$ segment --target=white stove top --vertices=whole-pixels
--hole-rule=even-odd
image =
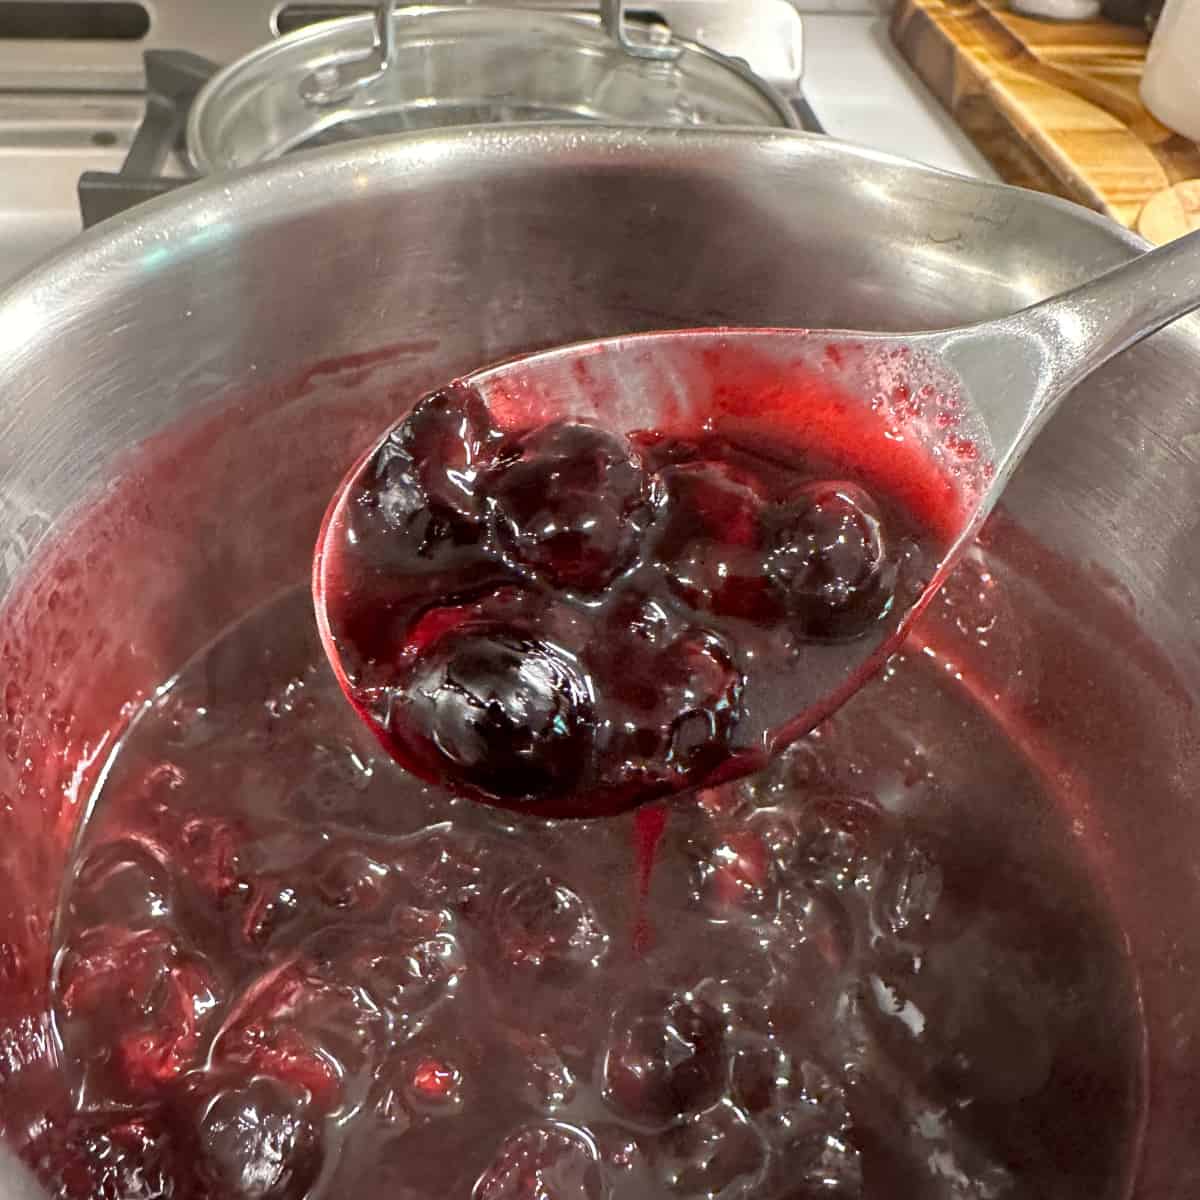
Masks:
[[[805,37],[804,93],[829,135],[901,155],[941,169],[996,180],[993,169],[903,60],[889,39],[886,17],[877,13],[811,12],[802,14]]]
[[[144,99],[135,91],[0,90],[0,283],[76,236],[81,226],[76,188],[80,174],[86,170],[118,171],[144,112]],[[947,170],[994,178],[990,167],[902,61],[887,37],[886,18],[877,11],[804,11],[804,95],[828,134],[910,157]],[[861,4],[865,0],[829,0],[838,4]],[[112,80],[116,87],[128,87],[128,81]],[[0,76],[6,60],[0,52]]]

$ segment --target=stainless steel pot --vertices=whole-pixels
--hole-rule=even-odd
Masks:
[[[573,121],[620,125],[742,125],[795,128],[799,122],[787,99],[740,62],[658,27],[656,40],[629,32],[622,0],[605,0],[601,14],[550,12],[519,6],[398,5],[395,0],[380,0],[374,19],[366,13],[306,27],[264,46],[224,70],[205,86],[190,109],[187,141],[192,164],[202,175],[263,162],[294,151],[370,135],[494,123]],[[799,17],[781,0],[776,24],[792,33],[795,44],[777,43],[799,63]]]
[[[827,140],[794,134],[523,127],[354,143],[192,188],[101,227],[0,298],[0,1039],[0,1127],[16,1139],[40,1120],[31,1096],[52,1077],[51,1033],[38,1018],[57,888],[82,789],[103,762],[114,721],[238,613],[304,575],[320,510],[357,446],[395,410],[388,385],[406,397],[469,366],[534,347],[626,330],[718,323],[908,328],[995,316],[1078,281],[1136,252],[1133,237],[1090,213],[1046,197],[970,181]],[[1054,730],[1064,789],[1083,771],[1088,787],[1072,790],[1078,833],[1102,864],[1140,977],[1150,1041],[1147,1133],[1135,1191],[1140,1200],[1184,1200],[1200,1192],[1200,803],[1195,798],[1199,591],[1200,327],[1192,321],[1152,339],[1081,388],[1032,450],[1007,498],[1011,516],[1034,527],[1050,553],[1029,576],[1029,599],[1047,621],[1105,665],[1025,699],[1028,720]],[[139,489],[137,446],[153,438],[183,448],[151,490]],[[1056,586],[1053,554],[1085,567],[1092,595]],[[86,551],[56,554],[57,536],[71,521],[90,523]],[[1134,614],[1143,636],[1097,613]],[[351,364],[297,368],[348,354]]]

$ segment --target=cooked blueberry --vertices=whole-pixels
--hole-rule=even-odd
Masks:
[[[397,432],[402,446],[412,462],[429,504],[468,517],[477,515],[479,503],[477,484],[482,471],[492,461],[499,439],[482,396],[465,385],[452,385],[446,389],[428,395],[418,402]]]
[[[687,1198],[749,1198],[761,1183],[767,1166],[769,1152],[761,1134],[735,1106],[726,1103],[716,1105],[674,1128],[664,1137],[658,1164],[659,1175],[672,1194]]]
[[[192,1194],[188,1187],[187,1160],[168,1127],[159,1117],[135,1115],[127,1112],[98,1117],[94,1115],[75,1115],[68,1120],[52,1119],[38,1123],[45,1128],[25,1149],[25,1156],[47,1185],[48,1193],[28,1189],[17,1179],[13,1181],[24,1195],[50,1196],[55,1200],[162,1200]]]
[[[145,846],[132,839],[120,839],[99,846],[87,855],[80,866],[71,899],[72,917],[82,925],[122,921],[131,929],[148,928],[170,918],[171,883],[168,871]]]
[[[410,746],[452,790],[456,785],[478,795],[511,804],[542,800],[573,788],[590,754],[592,701],[590,684],[576,658],[558,646],[503,625],[471,624],[445,634],[418,660],[406,689],[396,697],[389,721],[390,732],[400,744]]]
[[[232,1003],[226,1020],[210,1048],[210,1065],[244,1081],[262,1075],[305,1097],[313,1113],[327,1114],[341,1108],[348,1099],[348,1085],[370,1066],[388,1021],[365,989],[338,977],[347,964],[339,955],[353,939],[347,927],[328,927],[305,940],[303,953],[279,960],[260,953],[253,962],[270,964],[259,976],[250,978]]]
[[[687,774],[701,774],[715,766],[729,752],[729,740],[741,712],[743,680],[727,648],[716,636],[707,633],[693,632],[680,637],[658,660],[663,692],[674,700],[678,710],[670,723],[669,760],[677,770]]]
[[[726,1062],[722,1024],[718,1013],[704,1001],[688,995],[663,995],[658,993],[646,997],[622,1011],[615,1020],[603,1065],[604,1087],[607,1102],[631,1120],[650,1127],[662,1127],[688,1113],[704,1110],[718,1098],[724,1085]]]
[[[508,556],[558,587],[590,593],[600,591],[633,562],[651,515],[648,477],[625,438],[587,424],[559,422],[529,433],[505,451],[505,464],[498,471],[490,487],[498,541]]]
[[[318,1131],[306,1113],[303,1094],[270,1078],[260,1077],[217,1094],[200,1120],[201,1173],[217,1194],[232,1200],[298,1200],[306,1195],[320,1170],[323,1154]]]
[[[477,484],[481,472],[491,463],[499,440],[481,395],[462,385],[453,385],[423,398],[378,448],[365,474],[365,488],[357,493],[352,521],[360,538],[372,532],[404,535],[407,544],[425,553],[437,539],[464,539],[480,514],[480,502]]]
[[[406,535],[416,547],[424,544],[426,532],[435,524],[414,463],[404,447],[398,433],[394,430],[376,452],[371,463],[368,487],[354,494],[354,507],[350,514],[351,526],[356,543],[362,543],[374,532]]]
[[[646,645],[643,631],[634,626],[629,642],[597,684],[607,706],[603,751],[611,772],[646,785],[664,784],[673,789],[687,781],[700,779],[730,755],[731,738],[742,715],[743,678],[724,642],[709,631],[685,630],[655,650]]]
[[[203,1034],[220,1002],[220,985],[205,960],[185,949],[166,926],[136,932],[102,924],[84,932],[64,948],[59,961],[57,1023],[67,1049],[86,1073],[103,1079],[106,1086],[125,1096],[155,1093],[197,1066],[203,1057]]]
[[[409,1104],[415,1110],[429,1116],[458,1115],[464,1106],[465,1079],[463,1070],[449,1057],[417,1053],[411,1056],[405,1066],[404,1091]]]
[[[767,615],[770,605],[762,530],[763,501],[756,482],[742,471],[723,462],[701,461],[666,467],[661,473],[663,527],[654,554],[672,590],[694,610],[752,618]]]
[[[254,947],[265,947],[284,933],[303,913],[305,905],[301,891],[289,881],[272,875],[266,875],[246,881],[244,910],[241,921],[241,931],[246,941]]]
[[[321,901],[332,909],[357,912],[372,911],[380,906],[386,891],[389,872],[387,866],[359,850],[329,845],[311,865],[315,877],[316,891]]]
[[[536,972],[541,978],[570,978],[577,969],[601,961],[609,940],[590,905],[566,884],[540,872],[508,885],[497,897],[493,917],[495,948],[501,961],[506,967]]]
[[[467,967],[457,923],[449,911],[408,908],[397,910],[390,928],[357,933],[335,928],[327,949],[329,963],[326,969],[329,976],[350,981],[378,1007],[386,1011],[393,1029],[408,1036],[424,1027],[433,1011],[459,987]]]
[[[596,1147],[591,1138],[572,1126],[548,1123],[526,1127],[510,1136],[498,1149],[492,1161],[475,1183],[471,1200],[603,1200],[607,1193]]]
[[[611,646],[628,644],[628,654],[641,657],[662,649],[679,634],[682,623],[673,611],[673,607],[666,598],[659,599],[633,589],[628,589],[614,595],[605,615],[606,628],[603,636]]]
[[[819,640],[858,636],[885,611],[890,599],[895,570],[889,558],[881,514],[873,499],[859,486],[844,482],[824,482],[809,485],[771,515],[772,544],[767,566],[769,577],[788,610],[799,619],[803,634]]]

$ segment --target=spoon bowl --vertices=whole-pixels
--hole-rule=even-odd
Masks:
[[[593,815],[628,808],[669,792],[719,782],[758,769],[770,756],[830,715],[881,667],[979,530],[1034,437],[1074,385],[1116,354],[1200,304],[1200,234],[1192,234],[1073,290],[999,320],[941,331],[898,334],[789,329],[698,329],[620,336],[553,349],[481,369],[451,386],[483,410],[497,440],[561,421],[593,423],[623,436],[646,430],[685,441],[714,432],[735,440],[744,433],[793,446],[884,494],[923,531],[921,563],[900,574],[897,594],[864,636],[797,647],[788,641],[778,678],[745,701],[754,714],[738,738],[727,738],[695,768],[673,774],[628,772],[621,787],[589,781],[549,785],[538,794],[490,791],[483,783],[458,787],[469,795],[546,815]],[[345,611],[355,592],[375,577],[347,566],[354,558],[353,515],[404,426],[392,427],[352,470],[328,510],[314,561],[314,594],[320,635],[343,690],[389,751],[417,774],[446,783],[432,764],[446,748],[433,734],[425,748],[399,742],[388,732],[397,692],[368,685],[378,662],[348,658]],[[554,692],[593,696],[589,673],[560,663],[548,675]],[[526,687],[502,741],[506,751],[527,732],[519,716],[532,704]],[[479,471],[465,460],[447,477],[469,489]],[[450,585],[435,571],[422,584],[427,601]],[[573,654],[594,654],[595,630],[579,639]],[[546,710],[539,715],[546,729],[562,728],[561,714]],[[503,703],[491,685],[480,711]],[[585,596],[581,611],[604,605]],[[485,755],[473,777],[487,776]],[[397,609],[379,618],[398,624]],[[582,755],[577,741],[566,752]]]

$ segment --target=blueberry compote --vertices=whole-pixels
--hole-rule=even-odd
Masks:
[[[735,433],[718,421],[686,432],[637,429],[627,434],[579,420],[558,420],[530,428],[500,429],[479,392],[461,383],[424,398],[358,468],[331,511],[317,560],[316,591],[331,654],[352,703],[394,758],[418,775],[468,796],[546,816],[597,816],[760,767],[770,751],[817,723],[879,664],[941,557],[945,542],[883,492],[844,478],[840,466],[781,436],[777,422],[740,420]]]
[[[159,691],[126,733],[91,804],[61,906],[52,1005],[74,1109],[51,1118],[26,1154],[58,1200],[328,1200],[1004,1200],[1119,1200],[1136,1146],[1140,1019],[1119,938],[1074,837],[1038,774],[936,657],[914,650],[761,774],[603,820],[552,821],[448,796],[399,769],[345,705],[313,629],[307,592],[294,591],[233,628]],[[1029,672],[1034,663],[989,595],[987,566],[951,582],[947,609]],[[649,813],[666,820],[644,897],[632,849]]]

